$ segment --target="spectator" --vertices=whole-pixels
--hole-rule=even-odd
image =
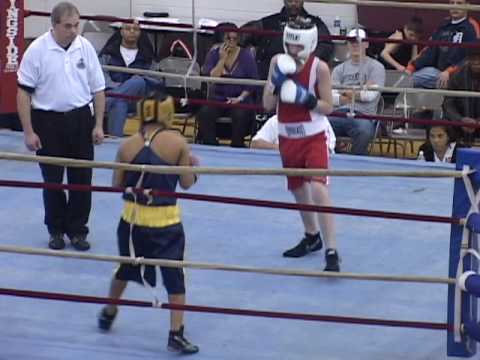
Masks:
[[[348,36],[352,37],[347,44],[351,55],[350,59],[335,67],[332,74],[332,85],[357,86],[361,85],[378,86],[384,86],[385,80],[385,67],[378,61],[366,56],[367,42],[358,42],[357,35],[360,40],[366,38],[366,32],[362,29],[354,29],[349,32]],[[336,136],[349,136],[352,140],[351,153],[357,155],[366,155],[368,152],[368,145],[375,133],[376,124],[374,121],[354,118],[329,116],[329,120],[332,126]],[[333,102],[337,112],[348,112],[352,110],[351,106],[353,100],[354,102],[353,110],[359,115],[364,114],[376,114],[379,100],[381,95],[378,91],[366,90],[359,91],[347,90],[333,90]]]
[[[250,27],[259,30],[263,30],[283,32],[285,25],[290,21],[300,17],[310,19],[312,23],[316,25],[318,30],[318,44],[314,54],[324,61],[328,63],[332,57],[333,53],[333,45],[332,41],[320,39],[320,37],[331,35],[328,28],[323,21],[319,17],[309,14],[304,8],[304,0],[284,0],[284,6],[279,13],[272,14],[257,21],[249,23],[244,27]],[[267,78],[270,62],[274,55],[284,52],[282,36],[275,37],[260,35],[253,35],[245,37],[245,44],[254,46],[256,49],[256,58],[258,66],[260,78],[265,79]]]
[[[419,149],[418,159],[431,162],[456,163],[456,156],[457,148],[463,147],[465,146],[456,142],[456,134],[452,127],[441,125],[433,126],[427,129],[427,142],[421,145]]]
[[[218,30],[224,34],[223,43],[214,45],[208,53],[202,72],[206,76],[218,77],[258,79],[257,67],[251,51],[238,45],[238,32],[224,32],[222,28],[236,28],[236,24],[228,23],[218,25]],[[221,116],[228,116],[232,118],[231,131],[231,147],[244,147],[244,139],[251,131],[255,118],[254,111],[241,108],[220,108],[206,105],[201,108],[197,114],[197,119],[199,123],[199,137],[204,144],[213,145],[218,145],[217,136],[217,129],[222,137],[226,136],[230,129],[221,128],[222,124],[217,124],[217,119]],[[225,84],[210,85],[209,99],[222,102],[229,104],[252,104],[255,87],[242,85]]]
[[[446,88],[450,76],[458,69],[465,57],[465,49],[458,47],[433,46],[424,48],[417,57],[407,67],[407,72],[413,75],[414,86],[422,88]],[[453,43],[459,43],[472,42],[477,40],[479,36],[479,24],[472,18],[468,18],[466,10],[451,9],[450,16],[446,22],[440,25],[436,32],[431,36],[431,40],[438,41],[445,41]],[[463,5],[467,4],[467,0],[450,0],[450,4],[457,5]]]
[[[153,48],[147,37],[141,37],[141,30],[138,22],[132,23],[123,23],[120,32],[120,37],[115,36],[113,40],[108,42],[106,46],[100,53],[100,61],[102,65],[109,65],[139,69],[151,69],[153,60]],[[149,92],[162,84],[160,80],[126,73],[108,71],[104,71],[107,89],[116,94],[143,97]],[[126,119],[129,112],[135,112],[136,102],[137,101],[113,97],[107,98],[108,126],[108,133],[118,137],[123,136],[123,130]]]
[[[386,44],[381,54],[382,61],[386,69],[391,69],[405,72],[407,64],[416,57],[418,53],[418,46],[413,44],[395,43],[386,43]],[[419,39],[423,32],[423,23],[421,18],[414,17],[401,29],[399,29],[389,36],[389,39],[402,40],[408,40],[415,41]]]
[[[467,54],[465,63],[460,67],[459,71],[452,75],[447,86],[449,90],[480,91],[480,48],[467,49]],[[474,97],[445,97],[443,105],[444,115],[446,119],[453,121],[462,122],[466,124],[471,123],[480,124],[480,98]],[[472,145],[475,139],[480,133],[479,129],[465,127],[461,128],[456,128],[458,133],[466,144]]]
[[[255,135],[252,139],[251,148],[279,150],[278,127],[278,119],[276,114],[268,119],[259,131]],[[329,123],[326,133],[327,133],[327,141],[330,154],[333,154],[335,151],[336,142],[336,138],[332,128]]]

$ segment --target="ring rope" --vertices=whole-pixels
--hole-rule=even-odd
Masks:
[[[455,5],[451,4],[434,3],[412,2],[387,1],[373,0],[305,0],[305,2],[310,3],[325,3],[344,4],[348,4],[360,6],[379,7],[407,8],[410,9],[421,9],[444,10],[449,10],[453,9],[475,11],[480,11],[480,5],[459,4]]]
[[[193,305],[185,305],[165,303],[155,303],[137,300],[119,299],[115,299],[104,297],[59,293],[0,288],[0,295],[61,301],[89,303],[92,304],[109,304],[126,306],[156,308],[172,310],[180,310],[192,312],[257,317],[324,322],[363,325],[421,329],[428,330],[444,330],[451,331],[451,327],[446,323],[423,322],[419,321],[392,320],[373,318],[364,318],[315,314],[282,312],[276,311],[266,311],[247,309],[241,309]]]
[[[427,178],[462,178],[465,172],[453,170],[428,171],[424,170],[409,171],[397,170],[389,170],[385,171],[375,170],[349,170],[315,169],[275,168],[255,168],[215,167],[170,166],[142,165],[114,162],[96,161],[58,157],[41,156],[15,153],[5,152],[0,152],[0,159],[27,162],[33,162],[52,165],[85,168],[109,169],[140,172],[145,171],[150,173],[183,175],[190,174],[229,175],[281,176],[315,176],[372,177],[404,177]],[[477,170],[471,170],[468,175],[475,173]]]
[[[466,4],[459,4],[425,3],[421,1],[417,2],[390,1],[368,0],[304,0],[308,3],[321,3],[348,4],[360,6],[379,7],[405,8],[412,9],[450,10],[453,9],[472,11],[480,11],[480,5]],[[112,16],[96,15],[95,16],[81,15],[81,19],[89,20],[108,21],[112,22],[116,21],[133,22],[135,19],[124,19]],[[48,12],[38,11],[34,10],[24,9],[24,17],[33,16],[47,17],[52,15]],[[192,25],[184,24],[175,24],[141,20],[140,23],[155,25],[181,25],[178,27],[192,28]]]
[[[267,208],[296,210],[337,214],[344,215],[351,215],[377,218],[429,222],[460,225],[465,224],[465,219],[431,215],[423,215],[404,213],[359,209],[321,206],[273,201],[231,197],[186,193],[169,192],[149,189],[149,194],[151,195],[198,201],[203,201],[217,203],[261,207]],[[114,193],[112,192],[123,193],[126,189],[119,187],[96,186],[73,184],[66,184],[18,181],[10,180],[0,180],[0,186],[23,188],[37,188],[55,190],[92,191]],[[140,193],[147,189],[131,189]]]
[[[462,47],[463,48],[477,48],[480,46],[480,42],[454,43],[448,41],[434,40],[419,40],[397,39],[378,37],[367,37],[361,41],[376,43],[394,43],[427,46]],[[136,20],[141,24],[175,28],[187,29],[195,33],[195,27],[189,24],[165,23],[155,21],[132,19],[134,18],[124,18],[108,16],[91,16],[85,15],[80,17],[81,19],[90,20],[114,22],[131,23]],[[245,28],[229,28],[227,27],[223,30],[230,32],[243,33],[267,36],[276,37],[282,35],[282,32],[271,30],[255,29],[247,27]],[[345,41],[351,39],[351,37],[343,35],[322,35],[318,37],[320,41],[325,41],[336,40]],[[49,12],[32,11],[26,10],[24,16],[43,16],[47,17],[51,15]],[[216,27],[212,26],[203,26],[199,29],[212,32],[216,31]],[[455,7],[449,5],[449,9]]]
[[[366,86],[347,86],[337,85],[332,87],[333,89],[346,90],[370,90],[383,92],[404,93],[424,93],[447,96],[454,97],[480,97],[480,92],[468,91],[460,91],[433,89],[409,88],[388,87]],[[119,72],[137,75],[144,75],[154,77],[165,78],[184,79],[186,75],[151,70],[147,70],[107,65],[102,65],[102,68],[108,71]],[[261,80],[228,78],[192,75],[187,78],[194,81],[224,84],[246,85],[255,86],[264,86],[266,82],[265,80]]]
[[[442,125],[454,127],[467,127],[476,129],[480,129],[480,123],[465,123],[458,121],[453,121],[441,119],[426,119],[406,117],[407,116],[402,117],[376,114],[375,115],[369,114],[362,114],[339,112],[334,111],[327,116],[333,116],[345,118],[353,118],[364,121],[365,120],[372,120],[385,122],[408,123],[422,125]],[[224,108],[241,108],[249,110],[264,111],[263,107],[259,105],[245,104],[240,103],[236,104],[229,104],[225,102],[201,99],[189,99],[189,103],[193,105],[207,105]],[[403,106],[403,111],[408,112],[408,106]],[[107,96],[113,95],[108,92]],[[408,102],[405,98],[403,102]],[[117,97],[116,93],[113,97]],[[177,97],[176,101],[180,101]],[[119,97],[124,97],[120,95]]]
[[[383,37],[368,37],[368,36],[360,40],[363,42],[376,43],[392,43],[427,46],[433,46],[469,48],[476,48],[480,47],[480,42],[476,41],[460,43],[455,43],[443,40],[419,40],[399,39],[395,39]],[[271,37],[283,36],[283,33],[279,31],[271,30],[256,29],[248,27],[242,28],[225,27],[223,31],[229,32],[244,33],[256,35],[261,35]],[[352,39],[352,36],[342,35],[322,35],[318,36],[318,41],[329,41],[333,40],[335,41],[339,40],[345,42]],[[355,25],[352,29],[356,29]]]
[[[426,119],[406,117],[401,117],[385,115],[349,114],[342,112],[337,112],[333,111],[329,116],[344,117],[348,118],[352,117],[363,121],[366,120],[373,120],[385,122],[406,123],[425,125],[442,125],[454,127],[464,127],[480,129],[480,123],[465,123],[440,119]],[[257,111],[261,112],[265,111],[261,105],[239,103],[235,104],[218,101],[193,98],[186,99],[182,98],[174,97],[174,101],[184,107],[187,103],[193,105],[206,105],[223,108],[238,108]],[[137,101],[143,99],[143,97],[107,92],[105,96],[123,99],[131,101]],[[404,113],[408,111],[407,107],[403,106]]]
[[[71,258],[82,260],[93,260],[103,262],[110,262],[126,264],[159,266],[177,268],[189,268],[201,270],[210,270],[273,275],[308,277],[331,278],[370,281],[401,282],[409,283],[440,284],[452,285],[456,284],[456,279],[452,278],[419,276],[372,274],[364,274],[344,272],[339,273],[333,272],[316,271],[296,269],[266,268],[244,266],[223,264],[205,263],[158,259],[134,258],[126,256],[98,255],[94,254],[24,247],[4,245],[0,245],[0,252],[30,255],[39,255],[52,257]]]

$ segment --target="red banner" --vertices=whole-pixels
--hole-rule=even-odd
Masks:
[[[23,10],[24,0],[0,0],[0,113],[12,113],[16,112],[16,94],[17,72],[24,49],[24,21]]]

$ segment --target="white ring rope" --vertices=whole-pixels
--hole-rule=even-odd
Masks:
[[[113,169],[128,171],[146,172],[160,174],[175,174],[179,175],[192,174],[227,175],[282,176],[340,176],[349,177],[353,176],[362,177],[404,177],[427,178],[462,178],[466,172],[449,170],[432,171],[420,170],[415,171],[409,170],[389,170],[385,171],[373,170],[344,170],[322,169],[300,169],[278,168],[236,168],[177,166],[165,166],[145,165],[111,162],[105,162],[66,158],[41,156],[4,152],[0,152],[0,159],[16,161],[41,163],[53,165],[84,168]],[[476,170],[472,170],[467,173],[472,174]]]
[[[468,175],[470,168],[469,166],[465,165],[463,169],[464,175],[462,176],[466,192],[470,202],[470,206],[466,216],[462,231],[462,239],[460,248],[459,261],[457,266],[456,279],[460,279],[463,273],[464,263],[464,259],[467,254],[476,254],[478,249],[470,248],[470,244],[471,232],[467,226],[468,217],[473,213],[479,213],[480,191],[476,193],[472,183]],[[462,336],[461,328],[462,324],[462,289],[456,284],[454,296],[454,319],[453,323],[454,329],[454,338],[456,342],[462,342]]]
[[[186,75],[138,69],[123,67],[108,65],[103,65],[102,68],[108,71],[119,72],[137,75],[143,75],[162,78],[188,79],[201,82],[225,84],[247,85],[254,86],[265,86],[266,80],[239,79],[203,76],[186,76]],[[333,89],[346,90],[369,90],[385,92],[402,93],[425,93],[456,97],[480,97],[480,92],[468,91],[460,91],[433,89],[409,88],[388,87],[368,86],[332,86]]]
[[[38,255],[55,257],[81,259],[82,260],[92,260],[104,262],[112,262],[138,265],[139,264],[155,266],[161,266],[177,268],[189,268],[205,270],[212,270],[261,274],[306,277],[341,278],[346,279],[372,281],[381,281],[415,283],[442,284],[452,285],[456,284],[456,279],[441,277],[392,275],[376,274],[344,273],[326,272],[296,269],[264,268],[222,264],[204,263],[185,261],[180,261],[157,259],[135,258],[125,257],[74,252],[4,245],[0,245],[0,252],[30,255]]]

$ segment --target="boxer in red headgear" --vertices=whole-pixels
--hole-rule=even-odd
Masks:
[[[316,26],[301,17],[285,26],[283,37],[285,54],[278,55],[272,58],[267,83],[264,90],[263,99],[264,107],[269,111],[276,107],[279,124],[279,148],[284,168],[311,168],[328,169],[328,150],[326,132],[328,125],[327,115],[333,110],[330,72],[327,64],[313,55],[318,39]],[[339,260],[336,245],[334,219],[331,214],[300,211],[305,230],[305,235],[298,245],[284,252],[285,257],[301,257],[311,252],[320,250],[323,245],[320,228],[327,247],[325,255],[326,262],[325,271],[340,271]],[[327,177],[288,177],[288,189],[292,191],[297,203],[330,206],[331,202],[327,185]]]

